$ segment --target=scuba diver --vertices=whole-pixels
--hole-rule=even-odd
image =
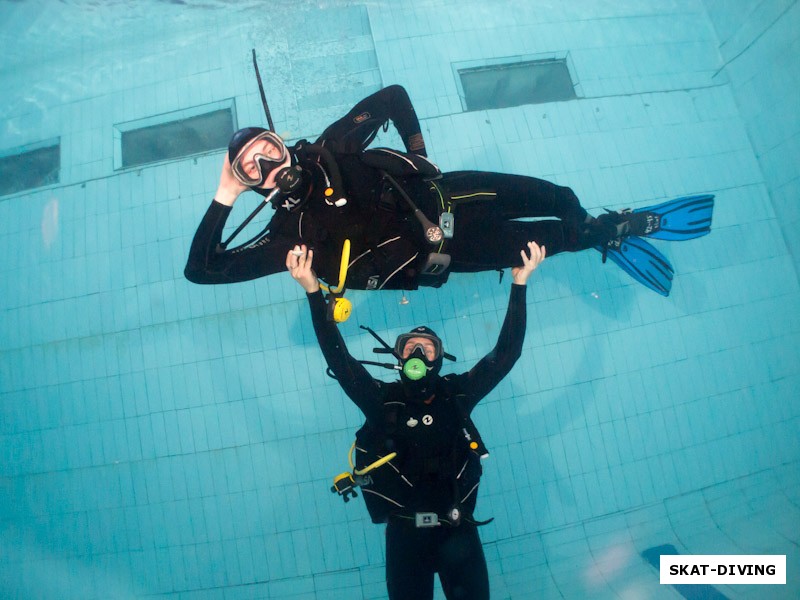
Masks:
[[[495,348],[466,373],[439,375],[444,358],[456,360],[443,349],[442,340],[428,327],[418,327],[399,337],[392,348],[369,329],[384,347],[375,350],[393,354],[399,364],[386,364],[355,360],[349,353],[336,325],[326,317],[326,306],[312,264],[317,254],[303,246],[286,256],[286,268],[306,291],[317,338],[331,374],[367,419],[356,435],[354,472],[358,483],[348,474],[335,479],[335,489],[347,499],[353,484],[360,485],[372,522],[386,524],[386,577],[390,600],[424,600],[433,598],[434,576],[437,572],[447,599],[481,600],[489,597],[487,566],[477,527],[485,523],[474,518],[482,457],[488,454],[470,416],[475,406],[509,373],[520,356],[526,329],[526,287],[529,276],[545,258],[546,249],[531,242],[518,255],[522,266],[513,268],[509,306]],[[400,381],[386,382],[373,378],[361,363],[386,366],[400,371]]]
[[[313,144],[302,139],[289,149],[276,132],[252,126],[234,133],[223,166],[218,190],[193,239],[184,275],[194,283],[215,284],[244,281],[280,272],[286,252],[302,243],[316,250],[316,270],[322,281],[334,282],[342,261],[348,263],[346,286],[351,289],[415,289],[420,286],[440,287],[452,272],[495,270],[522,265],[516,250],[532,239],[547,247],[550,255],[595,248],[641,283],[665,296],[669,294],[674,270],[667,259],[640,236],[672,240],[692,239],[710,232],[714,195],[691,196],[644,209],[609,212],[596,218],[588,214],[571,189],[529,176],[473,171],[442,173],[429,159],[417,115],[404,88],[393,84],[360,101],[349,113],[328,127]],[[241,193],[250,189],[265,197],[254,213],[269,203],[275,211],[265,229],[249,241],[231,249],[230,243],[241,227],[223,243],[222,234],[233,205]],[[391,120],[404,142],[405,151],[368,147],[382,127],[386,128]],[[353,258],[342,259],[344,240],[350,240]],[[522,218],[540,218],[536,221],[517,221]]]

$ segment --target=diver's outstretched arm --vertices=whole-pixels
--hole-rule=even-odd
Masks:
[[[527,281],[531,274],[545,258],[546,250],[544,246],[540,247],[534,242],[528,242],[529,256],[522,251],[523,266],[512,269],[513,282],[506,316],[494,349],[477,363],[467,374],[467,387],[469,393],[463,404],[468,414],[480,400],[484,397],[509,373],[521,355],[527,322],[526,307],[526,299]]]
[[[293,245],[292,241],[279,235],[272,237],[268,242],[255,244],[250,247],[233,250],[225,250],[220,246],[223,230],[232,208],[214,200],[207,210],[193,238],[184,272],[185,277],[191,282],[201,284],[223,284],[247,281],[282,271],[286,253]]]
[[[405,145],[407,151],[428,157],[418,118],[406,90],[401,85],[390,85],[360,101],[343,117],[329,126],[316,142],[333,142],[338,144],[340,152],[356,152],[364,150],[369,144],[382,126],[388,121],[393,122]]]
[[[219,185],[213,201],[207,210],[193,238],[184,272],[185,277],[191,282],[201,284],[222,284],[246,281],[279,272],[283,269],[284,257],[294,243],[274,231],[269,241],[256,243],[249,247],[227,250],[221,246],[222,233],[235,201],[247,187],[238,182],[232,174],[227,152],[223,162]]]
[[[292,276],[306,291],[311,311],[314,330],[319,344],[329,368],[345,392],[373,425],[381,423],[383,418],[383,405],[379,398],[382,382],[371,377],[362,364],[350,355],[335,323],[327,319],[327,307],[320,288],[319,282],[312,269],[313,250],[309,250],[303,245],[289,252],[286,257],[286,266]]]

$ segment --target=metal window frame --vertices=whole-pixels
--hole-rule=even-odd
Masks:
[[[464,112],[473,112],[481,110],[497,110],[501,109],[468,109],[466,95],[462,81],[462,72],[480,69],[487,69],[526,64],[527,63],[563,61],[571,79],[575,93],[576,99],[584,97],[582,87],[578,78],[574,63],[569,52],[561,52],[559,53],[540,53],[536,54],[501,57],[486,59],[453,62],[451,65],[456,83],[458,95]],[[526,103],[519,106],[539,103]]]
[[[28,193],[35,190],[42,190],[61,185],[62,159],[62,148],[61,137],[59,136],[10,148],[0,149],[0,159],[16,157],[22,157],[26,154],[31,154],[40,150],[51,148],[58,148],[58,160],[56,180],[57,181],[40,185],[36,185],[4,193],[0,193],[0,198],[4,199],[10,197],[20,194]]]
[[[238,130],[236,105],[234,97],[224,100],[142,118],[113,125],[114,147],[114,172],[121,172],[129,171],[186,159],[191,157],[204,155],[217,150],[204,150],[173,157],[168,157],[131,165],[123,165],[123,153],[122,142],[123,134],[132,131],[166,125],[223,110],[230,110],[233,131]]]

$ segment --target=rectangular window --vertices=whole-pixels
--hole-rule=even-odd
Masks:
[[[4,156],[0,157],[0,195],[12,194],[31,189],[58,183],[60,175],[60,138],[27,146],[9,152]]]
[[[176,159],[219,149],[226,148],[234,131],[234,114],[232,101],[228,101],[225,107],[212,106],[198,107],[116,126],[117,150],[115,160],[117,168],[127,168]]]
[[[460,68],[455,65],[460,81],[464,110],[471,111],[512,107],[527,104],[533,104],[569,100],[577,97],[566,58],[548,58],[546,59],[515,61]]]

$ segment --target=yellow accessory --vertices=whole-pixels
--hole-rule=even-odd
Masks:
[[[346,321],[350,316],[352,312],[352,303],[347,299],[343,297],[336,297],[331,300],[333,302],[332,315],[334,322],[339,323]]]
[[[363,475],[389,462],[397,456],[397,452],[392,452],[380,458],[364,468],[359,470],[355,468],[352,458],[352,455],[355,448],[355,441],[348,452],[348,460],[352,470],[355,475]]]
[[[325,291],[329,293],[331,297],[328,298],[329,306],[329,318],[332,318],[337,324],[346,321],[352,313],[352,303],[343,297],[345,283],[349,265],[350,251],[350,240],[346,238],[343,245],[338,284],[336,287],[330,287],[320,283],[320,287]]]
[[[332,293],[341,293],[343,290],[348,270],[350,253],[350,240],[346,239],[343,244],[342,255],[340,263],[340,269],[338,285],[334,288],[321,284],[319,285],[324,291]]]
[[[355,441],[348,452],[348,460],[352,472],[341,473],[334,478],[331,492],[339,494],[343,498],[344,502],[348,502],[351,497],[356,497],[357,495],[355,488],[369,483],[369,478],[362,477],[369,472],[387,463],[397,456],[396,451],[380,458],[362,469],[355,469],[353,462],[352,455],[355,448]]]

